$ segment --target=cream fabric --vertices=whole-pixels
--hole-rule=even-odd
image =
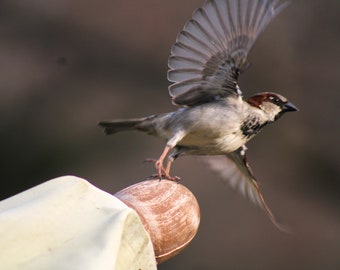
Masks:
[[[19,194],[0,202],[0,270],[7,270],[64,270],[68,269],[77,270],[99,270],[114,269],[119,270],[132,269],[155,270],[156,266],[152,244],[136,213],[115,197],[95,187],[85,180],[72,176],[66,176],[51,180]]]

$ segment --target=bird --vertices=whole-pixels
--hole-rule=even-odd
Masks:
[[[172,47],[168,63],[168,68],[167,78],[171,84],[168,89],[172,102],[178,109],[174,111],[140,118],[128,119],[117,119],[98,122],[107,135],[134,130],[139,131],[162,138],[166,143],[165,147],[159,158],[154,161],[157,173],[152,176],[157,178],[178,181],[178,177],[170,176],[171,165],[180,156],[187,155],[208,156],[210,167],[221,175],[231,186],[265,211],[274,225],[280,229],[285,230],[284,226],[278,222],[265,201],[260,189],[259,183],[248,162],[246,154],[246,143],[256,135],[267,125],[274,122],[287,112],[299,111],[297,107],[282,95],[272,92],[261,92],[245,99],[238,83],[240,74],[249,68],[248,55],[258,37],[277,14],[287,6],[288,1],[272,0],[207,0],[202,6],[194,11],[191,19],[187,21]]]

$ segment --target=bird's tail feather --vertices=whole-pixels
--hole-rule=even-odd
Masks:
[[[104,121],[99,122],[98,125],[104,128],[104,132],[108,135],[113,134],[124,131],[138,130],[146,132],[148,131],[143,123],[148,120],[153,116],[149,117],[140,118],[128,119],[119,119]]]

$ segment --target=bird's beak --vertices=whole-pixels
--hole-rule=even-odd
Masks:
[[[288,102],[284,104],[283,109],[285,112],[294,111],[299,111],[297,107],[295,105],[288,101]]]

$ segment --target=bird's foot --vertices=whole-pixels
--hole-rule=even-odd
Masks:
[[[156,166],[157,173],[150,176],[148,179],[156,179],[160,180],[164,179],[173,181],[178,183],[180,181],[180,177],[176,176],[173,177],[169,175],[170,170],[170,166],[167,166],[166,170],[163,166],[163,160],[161,159],[153,159],[149,158],[144,161],[146,162],[150,162],[155,163],[155,168]]]
[[[176,176],[171,176],[167,174],[164,173],[160,174],[156,173],[158,174],[153,174],[147,178],[150,180],[157,179],[161,181],[161,180],[165,179],[166,180],[175,181],[173,182],[179,183],[180,181],[180,177]]]

